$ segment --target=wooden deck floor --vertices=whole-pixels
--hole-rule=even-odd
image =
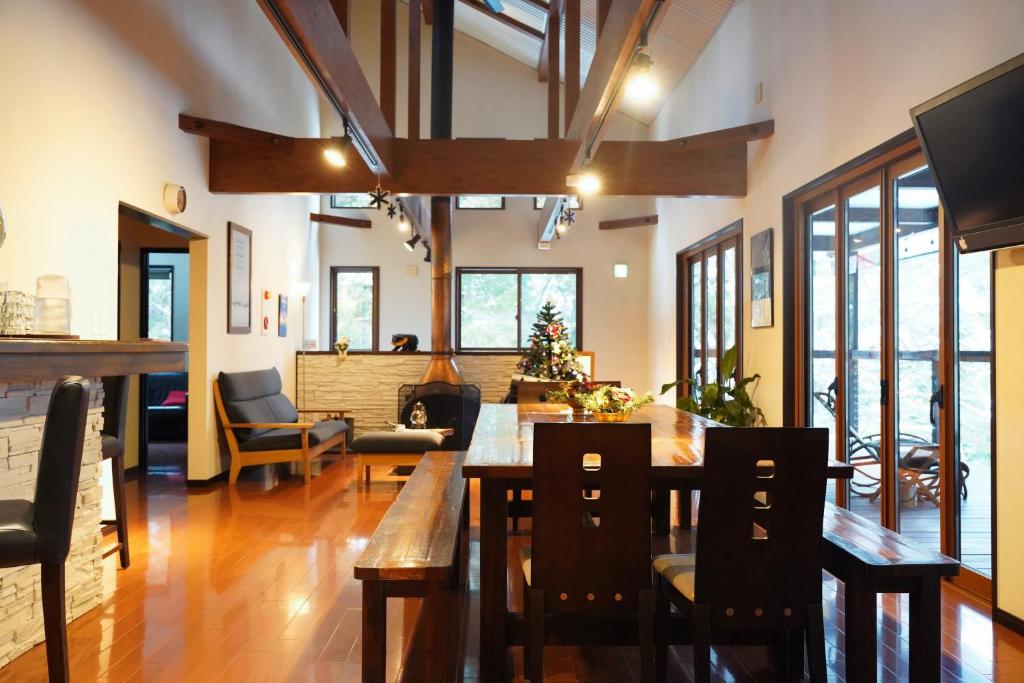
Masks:
[[[374,483],[368,492],[357,489],[355,471],[348,460],[329,466],[307,489],[299,476],[277,480],[267,467],[248,470],[236,490],[223,485],[187,491],[177,482],[162,477],[129,484],[133,566],[118,572],[114,556],[105,561],[103,604],[71,625],[71,667],[75,682],[194,681],[358,681],[360,674],[360,584],[352,578],[352,566],[396,492],[396,484]],[[1024,638],[992,623],[986,605],[948,585],[943,590],[943,681],[1024,681]],[[549,681],[631,681],[637,679],[637,655],[632,648],[549,648],[545,651]],[[880,680],[902,681],[907,679],[907,601],[888,595],[878,602]],[[389,606],[389,680],[420,681],[415,628],[418,600],[392,600]],[[718,648],[713,658],[717,677],[730,681],[773,681],[766,653],[758,648]],[[843,586],[825,575],[828,656],[832,680],[844,680]],[[467,682],[477,675],[477,544],[473,541],[470,592],[463,604],[466,640],[463,668]],[[0,682],[41,683],[46,680],[44,649],[39,645],[0,671]],[[671,681],[689,681],[691,654],[689,648],[673,648]],[[522,660],[518,648],[512,649],[510,678],[520,679]],[[690,537],[677,531],[670,541],[672,547],[688,548]]]
[[[987,577],[992,575],[991,539],[992,533],[990,471],[981,465],[973,467],[967,481],[969,498],[960,501],[961,509],[961,562]],[[900,532],[933,549],[940,550],[940,527],[939,508],[927,501],[919,501],[915,507],[902,507],[900,514]],[[879,500],[873,501],[861,496],[854,496],[851,501],[850,510],[875,521],[879,519]]]

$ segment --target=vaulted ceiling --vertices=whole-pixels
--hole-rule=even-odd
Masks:
[[[620,112],[649,125],[661,109],[668,95],[679,83],[733,5],[735,0],[664,0],[666,7],[660,11],[656,30],[650,38],[650,45],[661,90],[660,96],[645,106],[623,101],[620,107]],[[503,20],[497,17],[478,0],[463,0],[456,5],[456,29],[491,46],[516,60],[533,67],[537,66],[548,14],[546,0],[501,0]],[[581,0],[581,81],[585,79],[595,50],[598,0]],[[564,41],[565,19],[563,15],[561,39],[564,71]]]

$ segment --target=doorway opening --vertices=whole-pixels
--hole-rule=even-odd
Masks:
[[[119,208],[119,279],[118,338],[124,340],[150,339],[189,342],[194,316],[190,302],[191,292],[199,274],[194,266],[194,242],[203,242],[205,236],[168,220],[122,203]],[[135,472],[143,481],[147,476],[158,476],[183,485],[187,482],[189,443],[189,362],[187,358],[184,372],[156,373],[129,378],[125,446],[125,465],[129,473]]]

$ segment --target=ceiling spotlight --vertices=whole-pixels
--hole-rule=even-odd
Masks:
[[[634,62],[626,84],[626,95],[629,100],[635,103],[642,104],[649,102],[655,98],[659,91],[659,86],[653,74],[653,60],[646,52],[637,52],[634,58]]]
[[[585,173],[569,177],[574,179],[574,183],[566,183],[577,188],[579,194],[586,195],[591,195],[600,191],[601,187],[601,182],[598,176],[591,172]]]
[[[427,263],[431,263],[431,256],[432,254],[430,246],[428,242],[424,242],[425,251],[426,251],[423,261]]]
[[[411,252],[414,251],[415,246],[420,240],[419,234],[414,234],[411,238],[405,241],[404,244],[407,250]]]
[[[556,225],[556,230],[558,234],[563,235],[568,231],[568,224],[560,220]]]
[[[398,224],[398,228],[400,232],[405,233],[409,231],[411,227],[409,221],[404,212],[404,209],[400,209],[400,215]]]
[[[346,167],[346,159],[345,152],[348,146],[348,137],[335,137],[330,139],[323,151],[326,161],[331,165],[338,168]]]

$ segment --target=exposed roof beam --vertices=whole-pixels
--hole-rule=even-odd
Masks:
[[[581,71],[581,0],[564,0],[565,4],[566,27],[565,50],[565,99],[564,108],[565,128],[568,129],[579,99]]]
[[[560,69],[561,0],[551,0],[549,11],[545,36],[545,42],[547,46],[547,67],[549,75],[547,90],[547,126],[549,139],[560,139],[560,99],[561,93],[559,73]]]
[[[379,92],[380,108],[385,120],[392,131],[396,129],[397,91],[397,42],[396,38],[397,20],[397,9],[396,0],[381,0],[380,5],[381,28],[380,33],[380,85]]]
[[[350,21],[349,0],[330,0],[331,5],[342,28],[346,35],[349,35],[350,29]]]
[[[538,248],[548,248],[555,235],[557,222],[563,210],[566,199],[565,197],[548,197],[542,210],[538,220]]]
[[[678,138],[667,141],[674,144],[679,150],[690,150],[705,147],[713,147],[768,138],[774,133],[774,119],[754,123],[686,137]]]
[[[519,21],[505,14],[500,11],[496,11],[484,4],[483,0],[460,0],[465,4],[515,29],[524,34],[540,40],[544,40],[544,34],[530,26]]]
[[[427,25],[432,25],[433,21],[433,4],[434,0],[423,0],[422,3],[424,19],[424,23]]]
[[[314,213],[310,213],[310,221],[353,228],[368,229],[372,228],[371,220],[350,218],[346,217],[326,214]]]
[[[542,41],[538,61],[538,82],[547,82],[550,68],[550,57],[549,59],[550,45],[549,36],[550,20],[545,23],[545,31],[542,37]],[[547,12],[550,19],[553,4],[559,12],[561,0],[552,0],[552,3],[542,8]]]
[[[658,214],[613,220],[603,221],[599,221],[599,230],[614,230],[653,225],[658,224]]]
[[[408,108],[407,125],[407,137],[411,139],[418,139],[420,135],[421,73],[421,0],[409,0],[408,11],[409,36],[408,40],[407,81],[408,90],[407,101]]]
[[[179,129],[191,134],[212,139],[245,144],[267,144],[293,146],[295,138],[245,127],[230,123],[196,117],[183,113],[179,113]]]
[[[372,170],[383,175],[390,174],[392,165],[391,145],[395,135],[376,101],[372,90],[360,67],[347,35],[343,30],[330,0],[257,0],[300,65],[341,117],[347,120],[358,139],[354,145]]]
[[[621,83],[631,63],[643,29],[654,11],[663,4],[661,0],[612,0],[597,45],[588,75],[570,124],[564,137],[577,143],[578,147],[572,165],[572,171],[578,171],[589,156],[595,152]]]

